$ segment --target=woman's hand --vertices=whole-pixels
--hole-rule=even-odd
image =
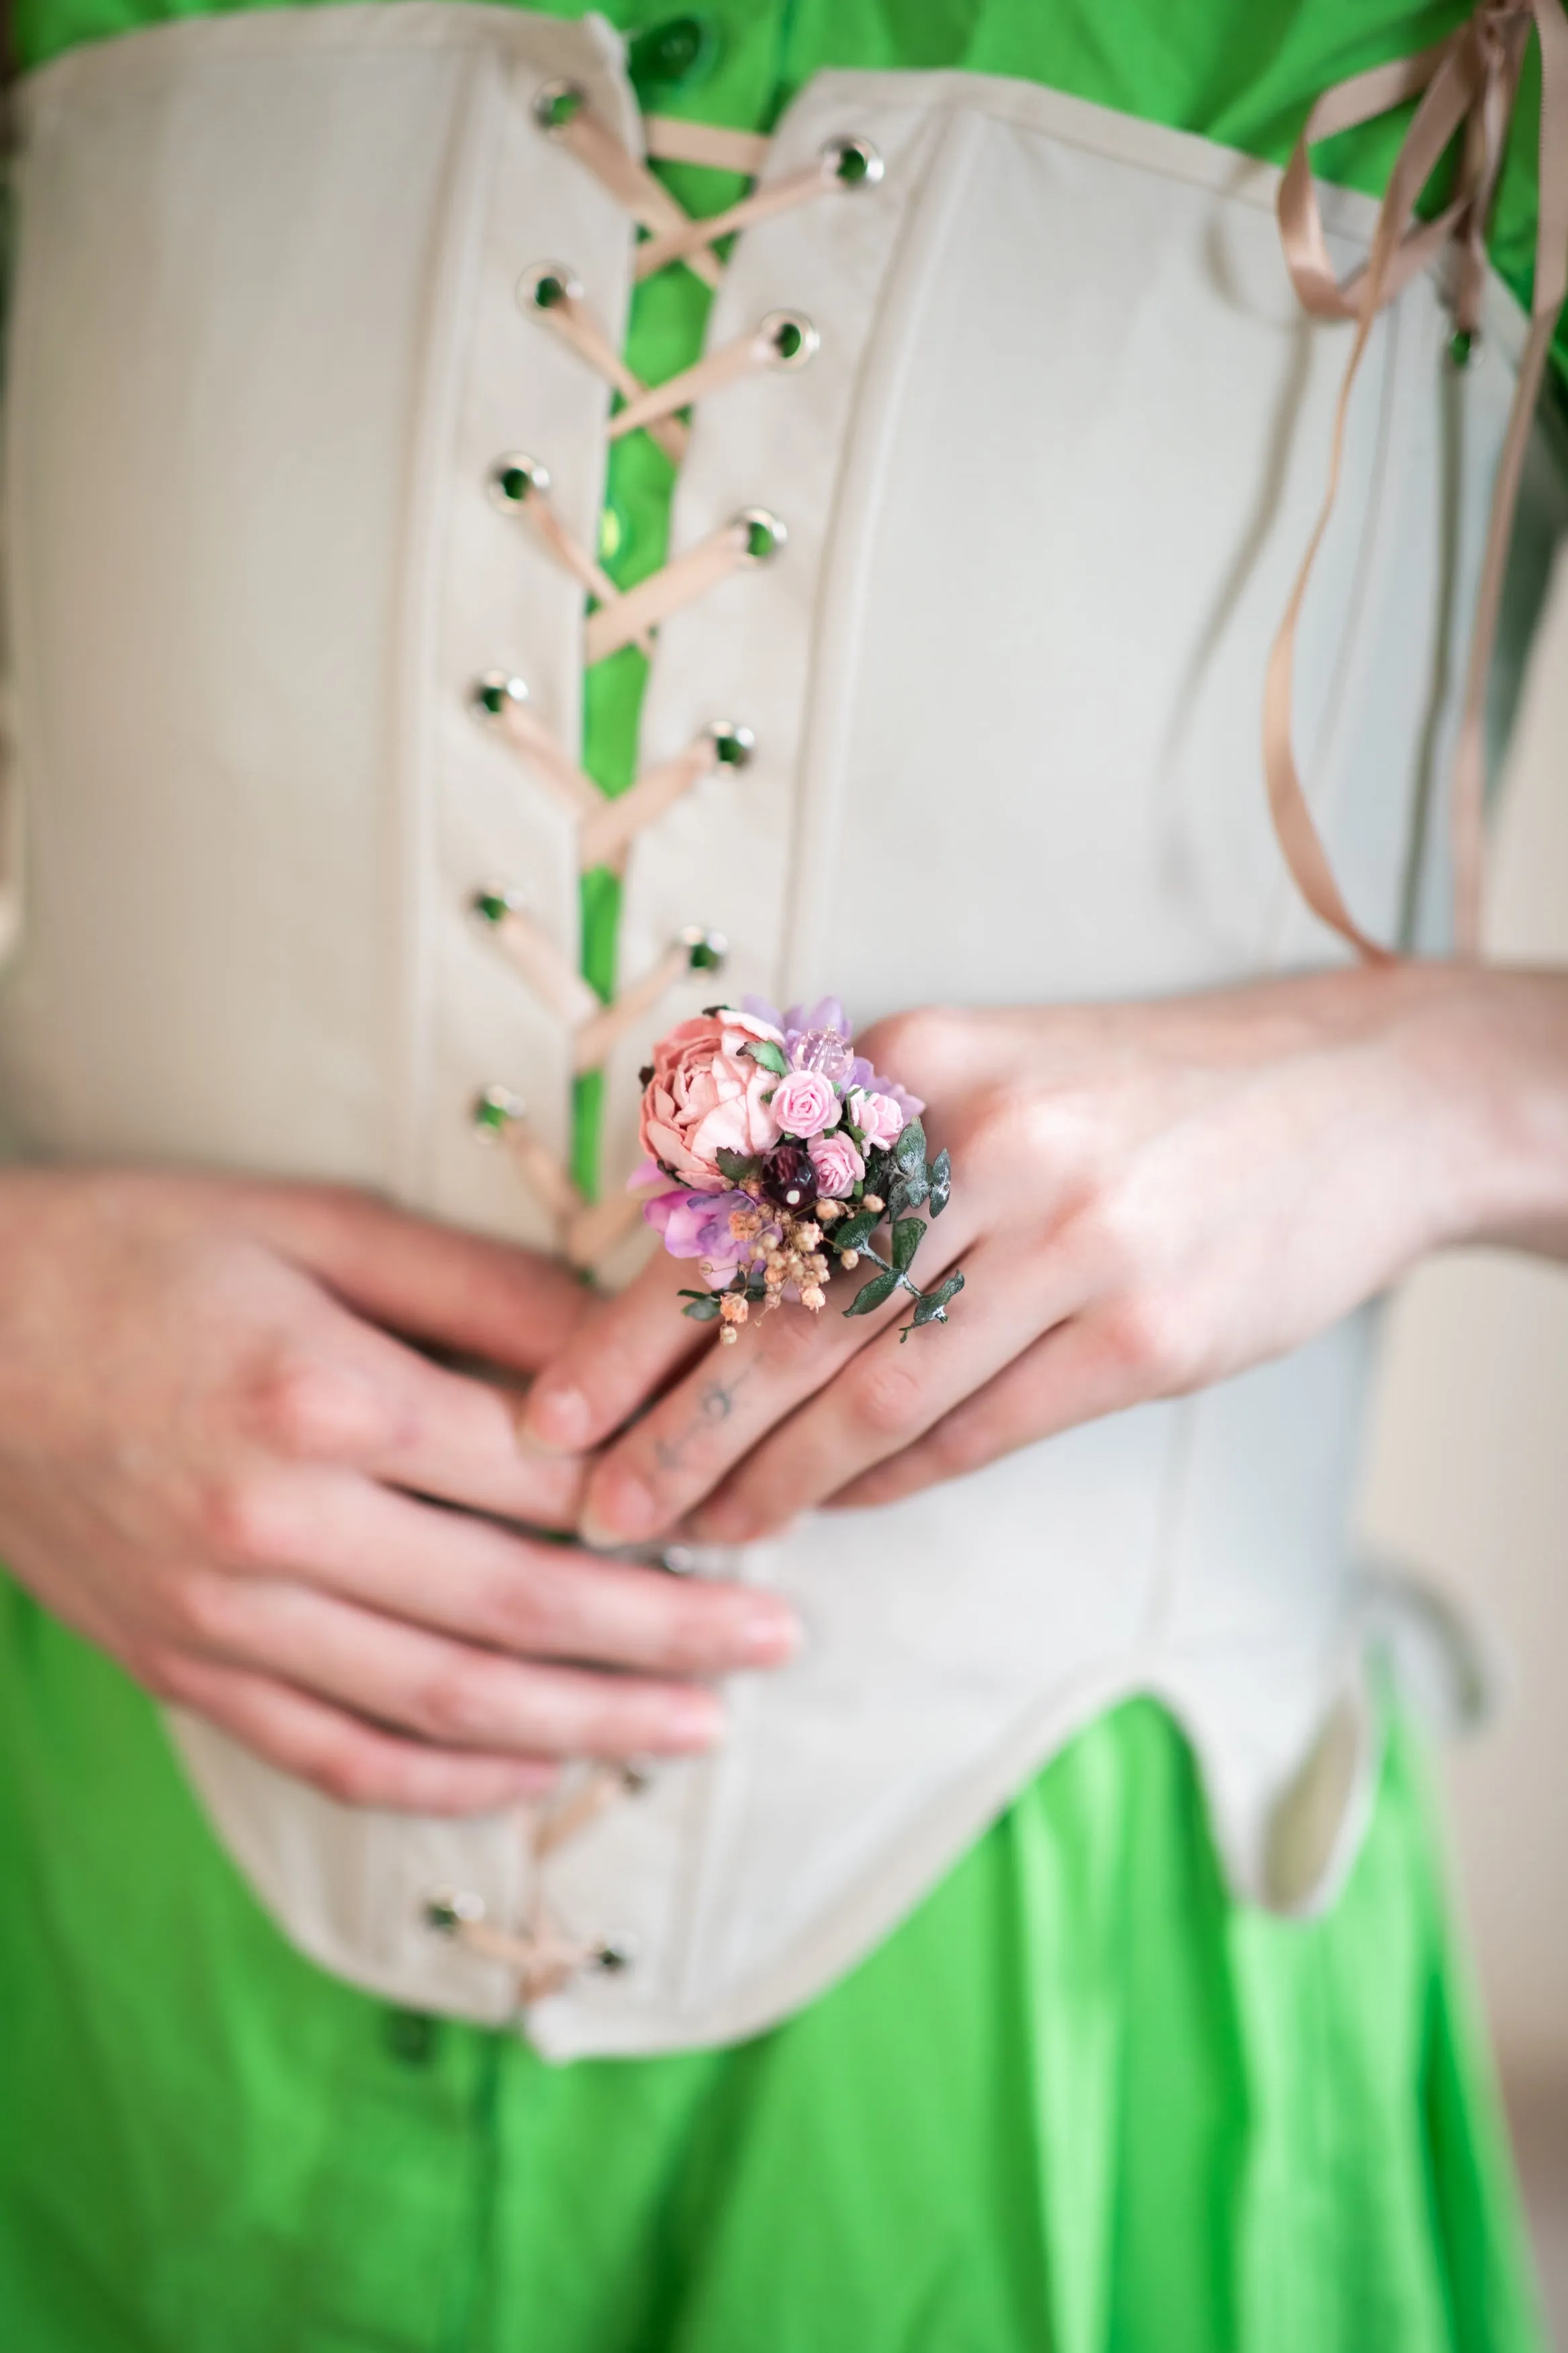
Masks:
[[[517,1389],[438,1367],[393,1332],[525,1375],[563,1345],[585,1303],[575,1280],[535,1255],[403,1216],[349,1191],[153,1176],[8,1172],[0,1177],[0,1557],[46,1602],[157,1694],[203,1713],[266,1757],[342,1799],[436,1812],[479,1811],[548,1787],[559,1757],[703,1749],[721,1730],[718,1701],[687,1678],[778,1662],[791,1648],[792,1624],[780,1602],[743,1588],[696,1584],[521,1536],[497,1518],[569,1528],[576,1513],[584,1466],[519,1446]]]
[[[1425,965],[1310,976],[1156,1004],[1001,1012],[921,1012],[879,1026],[861,1049],[926,1098],[930,1140],[952,1153],[952,1205],[923,1243],[917,1277],[927,1290],[955,1262],[967,1279],[947,1323],[899,1338],[900,1297],[872,1317],[842,1320],[858,1279],[835,1275],[820,1321],[794,1306],[776,1311],[721,1352],[679,1317],[675,1294],[691,1273],[662,1258],[623,1296],[593,1310],[533,1388],[523,1427],[542,1442],[581,1451],[602,1445],[647,1397],[674,1383],[590,1472],[580,1526],[592,1543],[642,1540],[682,1522],[703,1539],[730,1543],[760,1537],[816,1504],[886,1503],[1096,1416],[1211,1383],[1298,1345],[1382,1288],[1429,1249],[1462,1240],[1500,1239],[1568,1254],[1568,977]]]

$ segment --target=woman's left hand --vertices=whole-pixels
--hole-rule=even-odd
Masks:
[[[883,1023],[858,1043],[925,1100],[931,1145],[952,1151],[952,1205],[925,1240],[918,1273],[926,1290],[956,1263],[966,1278],[947,1323],[900,1338],[900,1294],[877,1314],[843,1320],[858,1280],[836,1272],[820,1318],[789,1305],[746,1327],[732,1348],[679,1315],[677,1293],[691,1271],[660,1256],[627,1291],[595,1308],[535,1383],[523,1429],[542,1444],[578,1452],[602,1445],[656,1398],[606,1450],[587,1487],[582,1533],[593,1544],[639,1542],[680,1525],[700,1539],[730,1545],[767,1535],[809,1507],[890,1502],[1096,1416],[1205,1386],[1297,1345],[1384,1286],[1428,1250],[1464,1239],[1512,1241],[1568,1256],[1568,976],[1409,965],[1306,976],[1152,1004],[1004,1011],[920,1011]]]

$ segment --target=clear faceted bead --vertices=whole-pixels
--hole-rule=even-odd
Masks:
[[[805,1031],[796,1043],[793,1057],[796,1068],[820,1073],[833,1085],[842,1084],[849,1079],[854,1060],[853,1047],[837,1032],[827,1029]]]

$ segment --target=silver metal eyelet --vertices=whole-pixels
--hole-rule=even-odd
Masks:
[[[693,972],[703,971],[716,973],[721,970],[728,955],[729,944],[725,934],[699,925],[692,925],[682,928],[674,944],[686,952],[689,967]]]
[[[782,520],[767,510],[756,507],[743,510],[731,518],[731,526],[742,528],[747,534],[742,561],[750,565],[760,565],[769,561],[782,551],[787,542],[787,529]]]
[[[561,79],[542,85],[535,97],[531,110],[536,125],[547,132],[555,133],[564,130],[587,103],[587,94],[581,85],[568,79]]]
[[[488,486],[494,503],[505,512],[516,512],[532,496],[547,496],[552,486],[548,469],[531,456],[521,452],[506,452],[494,461],[488,477]]]
[[[469,707],[476,718],[488,725],[503,716],[509,704],[521,706],[529,702],[529,691],[525,681],[515,676],[497,670],[484,673],[474,681],[469,691]]]
[[[489,1143],[500,1140],[509,1127],[526,1117],[526,1106],[522,1098],[503,1085],[492,1084],[485,1087],[475,1098],[471,1109],[472,1122],[481,1139]]]
[[[752,731],[743,724],[727,721],[717,721],[710,723],[706,732],[715,749],[715,755],[720,765],[741,769],[748,765],[755,750],[755,738]]]
[[[758,336],[769,345],[772,356],[768,364],[780,369],[797,369],[808,364],[820,348],[820,337],[813,322],[802,313],[785,309],[768,312],[759,322]]]
[[[598,1972],[605,1974],[623,1974],[635,1965],[637,1954],[637,1941],[627,1935],[620,1934],[602,1939],[591,1956],[589,1967]]]
[[[452,1935],[464,1924],[482,1921],[486,1914],[485,1902],[476,1894],[468,1891],[441,1890],[431,1896],[424,1905],[423,1915],[426,1926],[437,1933]]]
[[[842,188],[850,191],[877,185],[884,177],[885,164],[875,144],[860,136],[849,135],[830,139],[819,152],[824,175]]]
[[[523,272],[516,283],[516,300],[526,312],[547,311],[568,301],[574,302],[583,300],[584,290],[581,282],[565,264],[544,262],[534,265]]]

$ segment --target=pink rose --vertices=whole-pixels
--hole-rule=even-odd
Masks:
[[[679,1025],[654,1050],[653,1069],[643,1095],[639,1134],[642,1148],[686,1187],[707,1193],[729,1189],[731,1180],[718,1167],[717,1154],[722,1148],[750,1159],[770,1148],[778,1139],[778,1124],[764,1096],[771,1093],[778,1079],[742,1050],[752,1040],[766,1040],[783,1048],[782,1033],[755,1017],[725,1009],[721,1014],[700,1017]]]
[[[865,1160],[846,1134],[816,1134],[809,1143],[806,1148],[816,1174],[819,1195],[831,1198],[847,1197],[865,1174]]]
[[[805,1140],[837,1124],[840,1114],[839,1102],[829,1081],[814,1070],[794,1070],[779,1082],[770,1108],[783,1133]]]
[[[850,1123],[862,1131],[868,1145],[887,1147],[895,1143],[906,1122],[901,1107],[889,1095],[856,1090],[848,1096],[847,1110]]]

